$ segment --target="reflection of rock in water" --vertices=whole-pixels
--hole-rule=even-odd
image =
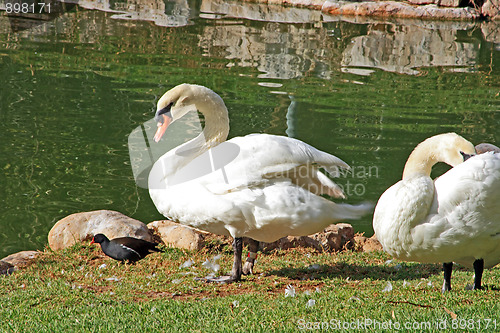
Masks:
[[[218,15],[222,14],[229,17],[238,18],[242,18],[259,21],[289,23],[298,23],[321,22],[323,14],[319,11],[294,7],[287,7],[280,5],[276,5],[264,3],[255,3],[245,2],[243,3],[230,0],[202,0],[200,11],[203,13],[217,14]]]
[[[80,6],[87,9],[94,9],[102,11],[116,13],[112,18],[116,19],[153,21],[157,26],[165,26],[172,27],[188,25],[191,12],[187,0],[175,0],[171,1],[157,0],[126,0],[110,1],[88,0],[63,0],[66,2],[71,2],[76,3]]]
[[[414,75],[420,72],[415,68],[434,66],[449,66],[455,71],[470,71],[475,64],[478,53],[479,45],[473,43],[457,41],[457,31],[445,29],[426,29],[415,26],[396,26],[396,31],[390,32],[385,29],[381,30],[372,29],[367,35],[354,38],[343,54],[342,63],[346,72],[356,72],[356,68],[378,68],[386,71]]]
[[[200,37],[199,45],[203,50],[205,56],[214,57],[223,57],[230,60],[225,66],[255,67],[263,73],[258,77],[265,78],[275,78],[284,79],[299,78],[312,72],[316,75],[325,78],[330,78],[331,71],[325,59],[325,46],[322,38],[318,38],[318,31],[297,26],[283,26],[273,23],[269,23],[259,29],[252,26],[238,25],[228,25],[208,26],[204,28],[204,32]]]
[[[487,22],[483,22],[481,26],[481,29],[483,34],[486,41],[491,42],[496,44],[496,49],[500,51],[500,21],[494,22],[491,21]]]
[[[207,26],[200,40],[200,45],[203,49],[206,56],[217,56],[232,60],[226,66],[255,67],[262,72],[260,78],[272,78],[287,79],[303,77],[307,72],[313,72],[318,76],[326,78],[330,77],[331,70],[325,59],[325,47],[328,42],[325,29],[318,29],[311,27],[295,25],[286,26],[271,22],[318,22],[322,22],[322,14],[318,11],[262,4],[249,3],[241,4],[229,1],[219,0],[203,1],[200,11],[206,14],[218,15],[223,14],[227,17],[242,18],[269,22],[259,27],[244,25],[225,25]]]
[[[7,3],[14,5],[24,6],[28,5],[27,13],[23,13],[22,10],[18,13],[14,12],[10,13],[6,13],[6,15],[9,19],[11,30],[15,32],[32,29],[44,24],[48,21],[52,21],[72,9],[76,5],[62,3],[56,0],[5,0],[0,2],[0,11],[6,11],[7,7]]]

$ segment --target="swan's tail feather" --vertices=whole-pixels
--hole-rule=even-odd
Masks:
[[[333,213],[335,219],[342,220],[354,220],[359,219],[368,214],[373,213],[375,204],[366,202],[358,205],[342,204],[336,204]]]

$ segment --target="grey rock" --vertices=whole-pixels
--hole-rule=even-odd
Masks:
[[[153,231],[154,234],[159,236],[164,244],[172,247],[196,251],[202,249],[205,244],[205,236],[210,234],[206,232],[168,220],[153,221],[146,226]]]
[[[321,252],[333,252],[342,250],[345,248],[351,248],[354,244],[354,231],[352,225],[345,223],[340,223],[335,225],[331,225],[321,232],[306,236],[290,236],[284,237],[272,243],[261,243],[261,247],[265,252],[276,248],[285,249],[300,247],[312,248]]]
[[[68,216],[58,221],[49,232],[48,237],[49,247],[53,250],[58,250],[73,246],[76,243],[92,239],[95,234],[100,233],[104,234],[110,239],[127,236],[152,241],[152,235],[145,224],[118,212],[106,210],[101,210],[97,211],[77,213]]]

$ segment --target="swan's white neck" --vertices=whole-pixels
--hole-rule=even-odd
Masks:
[[[419,144],[410,155],[405,165],[402,179],[407,179],[417,175],[422,176],[430,176],[432,168],[438,161],[438,157],[434,154],[434,150],[427,144]]]
[[[439,162],[443,162],[451,166],[454,166],[464,161],[459,154],[456,147],[464,145],[463,149],[468,151],[473,148],[472,144],[454,133],[447,133],[445,134],[437,135],[429,138],[417,145],[410,155],[405,165],[402,179],[407,179],[416,176],[430,177],[431,172],[434,165]]]
[[[229,119],[227,109],[222,99],[216,94],[209,90],[212,94],[201,94],[193,96],[193,103],[198,111],[204,115],[205,121],[205,126],[202,132],[195,138],[173,149],[167,153],[169,156],[169,164],[173,170],[179,170],[198,156],[226,140],[229,132]]]
[[[202,104],[203,106],[196,105],[198,110],[204,115],[205,121],[205,127],[200,136],[202,135],[205,142],[204,146],[206,150],[215,146],[225,141],[227,138],[229,131],[229,121],[227,109],[221,98],[218,104],[216,100],[211,103]]]
[[[455,133],[444,133],[429,138],[419,144],[413,151],[407,161],[403,174],[403,179],[407,179],[416,176],[421,176],[430,177],[432,167],[439,162],[443,162],[453,167],[464,162],[464,155],[472,155],[476,153],[474,147],[471,143]]]

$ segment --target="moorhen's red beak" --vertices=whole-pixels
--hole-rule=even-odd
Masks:
[[[93,238],[90,244],[90,245],[95,243],[94,238]]]

